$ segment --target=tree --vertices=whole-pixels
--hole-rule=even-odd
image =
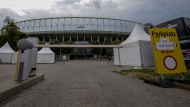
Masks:
[[[102,54],[107,56],[111,56],[112,54],[110,53],[114,52],[112,50],[114,49],[110,48],[103,48],[102,50]],[[105,45],[111,45],[112,44],[110,39],[106,38],[105,39],[103,43]]]
[[[144,27],[145,32],[148,34],[149,34],[149,29],[154,27],[152,23],[148,22],[150,23],[146,23]]]
[[[91,48],[91,53],[94,54],[100,54],[100,48]],[[99,45],[101,43],[97,41],[92,41],[91,44],[94,45]]]
[[[4,35],[0,35],[0,47],[1,47],[7,42],[6,38],[8,38]]]
[[[122,43],[120,40],[115,40],[114,42],[113,40],[111,44],[114,45],[118,45]]]
[[[13,19],[11,19],[8,15],[3,22],[4,22],[4,25],[2,29],[1,28],[2,33],[0,37],[0,46],[4,45],[7,41],[8,42],[11,48],[15,51],[19,50],[17,48],[17,43],[20,39],[25,38],[29,37],[28,36],[28,34],[24,33],[19,31],[19,27],[15,24]]]
[[[46,42],[44,41],[39,41],[38,44],[46,44]],[[39,47],[38,50],[41,50],[43,48]]]
[[[62,52],[66,54],[72,53],[74,50],[74,48],[62,48]],[[70,44],[70,45],[74,43],[73,41],[66,41],[65,44]]]
[[[45,44],[47,42],[43,41],[39,41],[38,44]]]
[[[54,40],[50,41],[50,44],[59,44],[61,42],[59,40],[53,39]],[[58,48],[51,48],[54,53],[59,54],[60,54],[60,49]]]
[[[106,37],[103,43],[103,44],[107,45],[111,44],[111,40],[107,38]]]
[[[52,44],[60,44],[60,41],[55,39],[54,39],[49,43]]]

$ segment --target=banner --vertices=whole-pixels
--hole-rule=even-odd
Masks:
[[[184,60],[181,49],[178,39],[178,37],[175,28],[152,28],[151,30],[150,28],[150,33],[154,55],[155,64],[156,68],[156,72],[160,74],[164,74],[179,73],[186,73],[187,71]]]

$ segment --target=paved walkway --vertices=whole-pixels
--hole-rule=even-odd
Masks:
[[[45,80],[30,88],[2,102],[0,106],[7,107],[69,107],[188,107],[190,104],[190,92],[184,90],[173,88],[162,88],[150,85],[145,83],[141,80],[130,77],[125,76],[112,72],[113,70],[122,69],[126,69],[126,67],[119,68],[118,66],[113,66],[110,61],[107,66],[107,61],[88,61],[72,61],[66,62],[66,65],[63,65],[61,61],[54,64],[37,64],[37,72],[45,74]],[[7,74],[3,71],[14,73],[14,65],[0,65],[0,72],[7,77],[0,80],[1,81],[12,78],[7,72]]]

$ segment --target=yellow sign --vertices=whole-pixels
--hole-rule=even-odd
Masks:
[[[181,49],[178,39],[178,37],[175,28],[152,28],[151,30],[150,28],[150,33],[154,55],[156,70],[157,73],[162,74],[179,73],[186,73],[187,71],[184,60]]]

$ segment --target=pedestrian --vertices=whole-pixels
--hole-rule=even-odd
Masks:
[[[65,65],[66,57],[66,55],[63,55],[63,65]]]

